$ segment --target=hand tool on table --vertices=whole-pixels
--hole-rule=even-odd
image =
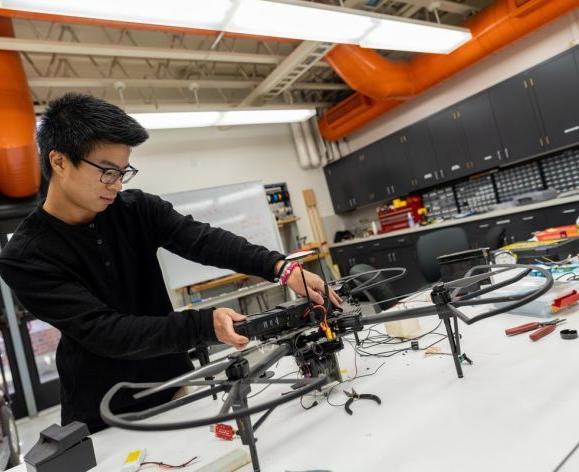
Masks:
[[[354,400],[363,399],[373,400],[380,405],[381,401],[379,397],[375,395],[371,394],[359,394],[352,388],[351,392],[344,390],[345,395],[349,398],[345,404],[345,409],[348,414],[352,415],[353,413],[350,407]]]
[[[505,330],[505,334],[508,336],[518,335],[526,332],[533,331],[529,336],[532,341],[536,341],[549,334],[554,331],[557,325],[564,322],[566,320],[557,318],[550,321],[544,322],[534,322],[528,323],[518,326],[511,328]]]

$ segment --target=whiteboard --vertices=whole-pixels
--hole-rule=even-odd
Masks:
[[[195,220],[208,223],[214,226],[222,228],[244,237],[252,243],[264,246],[271,250],[282,252],[279,231],[274,217],[269,208],[265,191],[262,182],[247,182],[238,184],[161,195],[162,198],[173,204],[175,210],[184,215],[191,215]],[[160,247],[158,255],[166,285],[171,289],[187,286],[231,274],[231,270],[207,266],[187,260]]]

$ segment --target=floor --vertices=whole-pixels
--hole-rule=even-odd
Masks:
[[[19,437],[21,444],[21,448],[22,454],[26,454],[39,439],[39,433],[53,424],[60,424],[60,405],[41,411],[36,417],[28,417],[17,420],[17,425]]]

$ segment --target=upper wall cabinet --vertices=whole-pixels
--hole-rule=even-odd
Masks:
[[[505,156],[497,125],[493,113],[488,92],[484,91],[461,102],[455,107],[458,120],[465,139],[468,151],[469,159],[466,165],[471,173],[490,169],[501,164]]]
[[[412,190],[423,188],[437,184],[445,178],[440,174],[440,167],[431,140],[427,122],[423,120],[405,129],[397,135],[400,142],[408,163],[410,181]]]
[[[579,70],[575,60],[579,61],[579,51],[570,51],[533,68],[527,72],[528,82],[536,99],[541,115],[545,133],[543,137],[544,145],[555,148],[573,144],[579,141]]]
[[[411,182],[409,163],[405,151],[404,146],[397,134],[386,137],[380,141],[382,148],[382,155],[380,167],[381,169],[381,177],[387,186],[386,193],[383,199],[404,195],[411,190]]]
[[[357,206],[355,198],[355,188],[353,179],[349,178],[354,168],[353,159],[343,158],[324,167],[324,170],[333,206],[336,213],[341,213],[352,210]]]
[[[465,176],[472,172],[468,166],[469,160],[467,153],[466,144],[463,138],[463,134],[460,128],[458,113],[454,108],[448,108],[428,118],[427,121],[434,150],[439,167],[438,171],[440,175],[440,180],[450,180]]]
[[[515,162],[545,151],[542,129],[539,116],[533,104],[529,80],[522,74],[497,85],[490,89],[489,93],[494,113],[503,145],[503,157],[508,162]]]

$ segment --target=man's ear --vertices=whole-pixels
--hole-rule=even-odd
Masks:
[[[57,151],[53,150],[49,154],[49,159],[52,169],[52,171],[58,175],[62,175],[64,171],[66,164],[66,157],[61,153]]]

